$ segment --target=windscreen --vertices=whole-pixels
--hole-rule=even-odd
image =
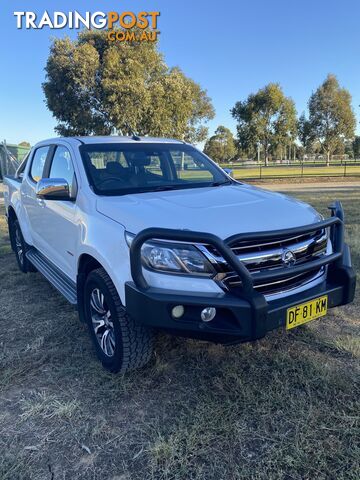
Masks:
[[[222,170],[211,162],[200,152],[189,145],[173,144],[152,144],[139,142],[138,144],[119,143],[115,144],[89,144],[80,146],[80,150],[90,183],[97,194],[104,195],[119,195],[129,193],[213,186],[225,183],[231,183]]]

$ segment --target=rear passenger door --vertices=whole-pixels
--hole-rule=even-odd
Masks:
[[[76,268],[75,251],[78,238],[77,211],[76,198],[72,200],[65,201],[61,200],[43,200],[44,204],[42,210],[42,216],[43,220],[42,233],[44,242],[43,247],[43,253],[68,276],[74,280],[76,277]],[[76,196],[77,186],[77,181],[73,164],[72,156],[69,149],[62,145],[56,146],[52,157],[49,161],[46,169],[45,176],[51,178],[59,178],[64,179],[68,182],[70,189]]]

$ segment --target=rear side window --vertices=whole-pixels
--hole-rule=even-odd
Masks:
[[[36,182],[37,182],[42,178],[44,169],[45,163],[49,149],[49,146],[39,147],[35,152],[34,155],[32,162],[30,174],[31,178]]]
[[[52,161],[49,178],[58,178],[65,179],[67,182],[71,191],[74,181],[74,170],[69,150],[63,146],[57,146],[56,150]]]

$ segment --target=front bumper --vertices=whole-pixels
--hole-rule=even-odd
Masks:
[[[127,312],[140,323],[147,326],[167,331],[173,334],[227,344],[232,343],[251,341],[261,338],[268,332],[279,327],[285,326],[286,320],[286,313],[288,308],[326,294],[328,295],[328,308],[343,305],[351,302],[354,298],[356,275],[351,267],[343,266],[333,271],[323,283],[307,291],[281,299],[267,302],[261,294],[255,295],[252,300],[240,298],[229,293],[220,296],[192,294],[180,295],[171,291],[152,288],[145,290],[138,289],[133,282],[128,282],[125,287]],[[207,306],[216,307],[217,313],[213,321],[204,323],[200,318],[201,310]],[[181,319],[174,319],[171,314],[171,309],[177,305],[183,305],[185,313]]]
[[[328,308],[346,304],[352,302],[355,294],[356,276],[351,264],[349,247],[344,243],[343,213],[340,203],[336,203],[332,210],[333,214],[330,219],[305,227],[289,230],[289,234],[301,231],[310,231],[322,228],[330,228],[334,252],[319,260],[311,261],[304,265],[274,271],[265,274],[268,278],[292,275],[294,271],[304,271],[319,266],[326,266],[325,280],[321,284],[300,293],[269,301],[253,288],[253,277],[232,252],[227,241],[223,241],[212,235],[196,232],[149,229],[140,232],[133,240],[130,251],[131,268],[133,281],[125,284],[126,308],[130,316],[139,323],[151,327],[168,331],[174,334],[221,343],[233,343],[251,341],[264,337],[267,332],[285,325],[287,309],[320,296],[328,295]],[[142,273],[141,256],[141,245],[151,238],[212,243],[242,279],[242,288],[235,291],[222,294],[201,294],[188,292],[184,293],[149,287]],[[216,307],[216,317],[210,322],[202,322],[200,314],[205,307]],[[184,306],[184,314],[179,320],[172,317],[171,310],[178,305]],[[275,237],[281,233],[276,231],[250,234],[251,238],[270,236]]]

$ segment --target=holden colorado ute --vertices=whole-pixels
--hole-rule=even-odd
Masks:
[[[326,315],[327,309],[353,302],[355,287],[355,275],[351,265],[350,250],[344,239],[344,213],[339,201],[330,205],[330,217],[325,219],[309,205],[283,195],[262,190],[234,180],[216,164],[193,146],[177,140],[133,136],[129,137],[101,137],[57,138],[43,141],[35,145],[14,176],[5,178],[5,204],[11,242],[20,269],[24,272],[38,271],[72,304],[76,305],[80,320],[87,323],[98,357],[108,370],[121,372],[142,366],[151,358],[155,332],[161,330],[177,335],[226,344],[251,341],[264,337],[268,331],[278,328],[289,329]]]

